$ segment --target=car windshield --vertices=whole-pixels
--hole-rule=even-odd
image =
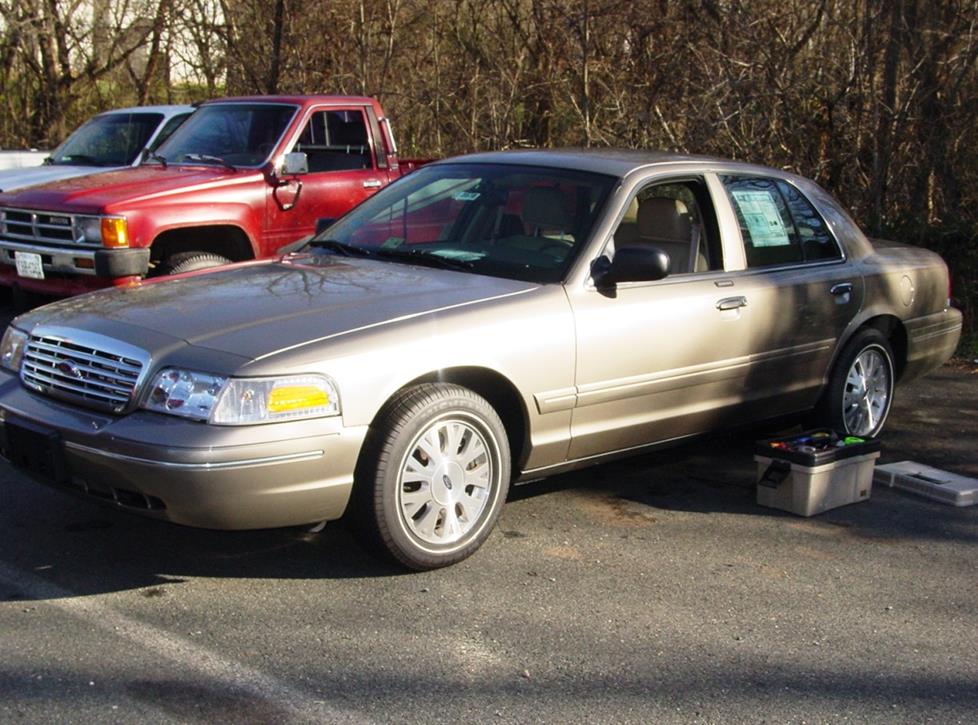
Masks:
[[[459,164],[430,165],[413,173],[374,196],[310,242],[308,249],[450,268],[479,274],[544,283],[562,281],[567,269],[584,244],[616,179],[609,176],[554,168],[493,164]]]
[[[145,146],[164,118],[160,113],[114,113],[97,116],[79,128],[50,155],[48,163],[55,165],[76,165],[109,167],[130,165]]]
[[[211,164],[238,167],[258,167],[266,162],[297,110],[295,105],[276,104],[218,103],[202,106],[157,150],[156,155],[169,163]]]

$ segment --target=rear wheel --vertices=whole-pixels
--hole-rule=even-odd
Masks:
[[[158,268],[157,275],[168,275],[186,273],[228,264],[232,261],[221,255],[209,252],[194,251],[173,254],[162,262]]]
[[[879,434],[886,420],[892,401],[894,381],[894,370],[892,349],[886,337],[876,329],[867,329],[859,332],[849,341],[838,358],[829,380],[821,408],[820,420],[834,429],[847,434],[865,437],[874,437]]]
[[[388,405],[370,432],[357,473],[355,505],[362,530],[379,550],[411,569],[431,569],[455,563],[474,553],[489,536],[505,500],[510,478],[510,456],[505,429],[497,413],[484,398],[463,387],[446,384],[425,384],[408,389]]]

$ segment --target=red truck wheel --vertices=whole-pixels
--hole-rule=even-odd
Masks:
[[[190,272],[230,264],[231,260],[218,254],[206,252],[184,252],[175,254],[163,261],[158,268],[157,275],[170,275]]]

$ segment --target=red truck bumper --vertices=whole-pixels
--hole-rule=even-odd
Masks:
[[[0,285],[12,288],[16,288],[35,293],[57,297],[67,297],[109,287],[124,287],[137,285],[142,281],[140,276],[130,276],[111,278],[50,274],[43,280],[18,276],[15,268],[7,265],[0,265]]]

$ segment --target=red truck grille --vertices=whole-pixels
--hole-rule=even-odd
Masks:
[[[74,217],[69,215],[38,211],[5,208],[0,210],[0,235],[7,239],[32,243],[59,245],[69,244],[83,246],[96,246],[100,245],[86,243]]]

